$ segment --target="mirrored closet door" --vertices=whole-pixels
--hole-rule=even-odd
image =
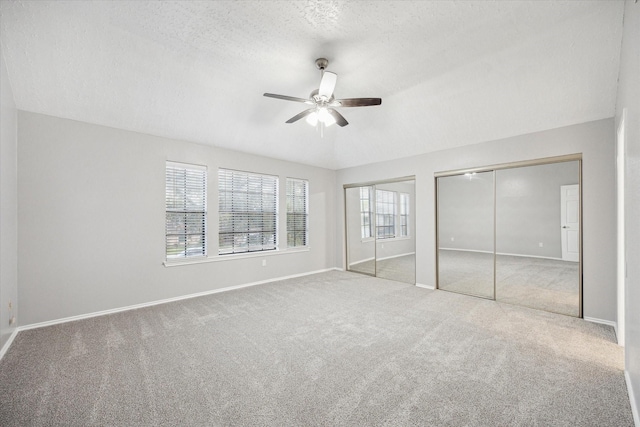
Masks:
[[[438,267],[439,288],[443,289],[491,299],[494,297],[494,171],[475,173],[476,172],[438,178],[438,222],[439,226]]]
[[[576,155],[542,161],[489,168],[472,172],[459,171],[437,175],[437,242],[438,288],[573,316],[581,317],[581,247],[580,156]]]
[[[345,185],[345,214],[347,253],[347,270],[411,284],[415,284],[415,179],[401,179],[364,185]]]

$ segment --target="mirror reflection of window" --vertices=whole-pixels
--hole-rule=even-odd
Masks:
[[[399,206],[400,204],[400,236],[405,237],[409,236],[409,194],[405,193],[399,193],[400,201]]]
[[[396,222],[395,219],[396,215],[395,200],[396,192],[384,190],[376,190],[376,238],[381,239],[394,238],[396,234],[395,227]]]
[[[347,236],[347,270],[408,283],[415,284],[415,238],[411,233],[415,228],[413,206],[411,200],[415,195],[415,180],[387,182],[364,186],[345,187],[346,230]]]
[[[372,211],[371,198],[371,187],[360,187],[360,202],[361,224],[361,235],[362,239],[371,238],[373,233],[372,232],[372,223],[371,219],[373,215]]]

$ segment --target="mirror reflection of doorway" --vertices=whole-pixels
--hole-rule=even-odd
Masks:
[[[569,158],[538,164],[513,165],[493,168],[480,172],[444,174],[437,177],[438,193],[438,288],[578,317],[581,315],[580,216],[580,156],[569,156]]]
[[[345,185],[346,236],[347,250],[347,270],[402,282],[415,284],[415,181],[412,177],[364,185]]]

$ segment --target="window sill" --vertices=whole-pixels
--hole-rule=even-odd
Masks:
[[[298,247],[268,251],[234,254],[211,256],[195,259],[167,260],[162,263],[165,267],[172,267],[196,264],[211,263],[253,258],[260,258],[280,255],[309,252],[311,247],[307,246],[305,247]]]

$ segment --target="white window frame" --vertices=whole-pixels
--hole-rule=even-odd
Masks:
[[[222,256],[271,251],[278,250],[278,192],[279,180],[278,176],[222,168],[218,168],[219,225],[219,243],[218,254]]]
[[[308,180],[293,178],[286,178],[286,182],[287,236],[287,247],[309,247],[309,184]],[[300,235],[302,238],[302,244],[297,244]],[[302,230],[298,227],[302,223]],[[300,189],[302,192],[301,196],[299,193]]]
[[[204,166],[167,161],[165,167],[165,256],[168,261],[207,257],[207,167]]]

